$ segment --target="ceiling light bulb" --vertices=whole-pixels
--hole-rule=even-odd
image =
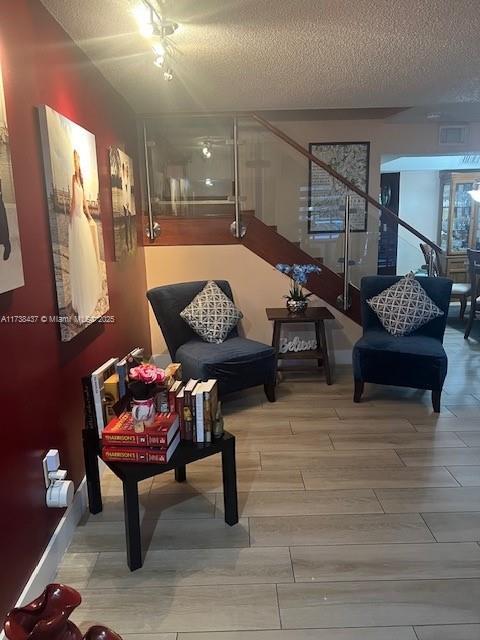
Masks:
[[[139,2],[132,10],[132,13],[139,24],[139,25],[144,23],[150,21],[150,10],[143,2]]]
[[[203,143],[202,152],[205,158],[211,158],[212,154],[211,150],[212,146],[210,142],[209,143],[208,141]]]
[[[205,181],[205,185],[210,187],[213,186],[213,182],[211,178],[206,178]]]
[[[166,53],[166,49],[163,43],[157,43],[153,44],[152,48],[154,52],[158,56],[162,56],[164,57]]]
[[[148,38],[152,36],[154,32],[154,27],[152,23],[147,23],[145,24],[140,26],[139,29],[140,33],[144,38]]]
[[[164,79],[169,82],[169,81],[173,80],[173,73],[171,69],[168,69],[164,71]]]
[[[152,20],[152,14],[150,9],[142,2],[135,6],[132,12],[138,24],[139,28],[140,34],[145,37],[152,37],[154,30],[154,26]]]
[[[159,55],[155,58],[154,63],[154,65],[160,68],[163,67],[165,60],[164,56],[160,55]]]

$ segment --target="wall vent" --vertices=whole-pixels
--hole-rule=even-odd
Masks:
[[[466,143],[468,136],[468,127],[464,125],[449,125],[445,126],[439,126],[439,145],[461,145]]]
[[[480,164],[480,154],[466,154],[462,159],[462,163],[465,164],[469,165],[474,164]]]

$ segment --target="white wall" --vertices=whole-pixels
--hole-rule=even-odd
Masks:
[[[401,171],[400,176],[399,213],[400,218],[409,223],[431,240],[437,241],[439,208],[439,171]],[[419,242],[407,231],[399,226],[397,264],[397,273],[404,274],[411,270],[416,270],[425,262],[419,246]]]

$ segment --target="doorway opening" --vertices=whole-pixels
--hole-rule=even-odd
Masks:
[[[405,155],[382,155],[381,160],[381,186],[380,201],[428,238],[437,243],[444,252],[442,259],[443,274],[457,282],[464,282],[468,280],[466,257],[467,248],[480,248],[480,221],[479,206],[468,193],[480,180],[480,153],[467,154],[409,156]],[[420,247],[408,232],[394,223],[381,217],[378,258],[378,275],[403,274],[412,271],[419,275],[426,275],[426,265]]]

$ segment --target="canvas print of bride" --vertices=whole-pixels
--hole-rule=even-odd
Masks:
[[[1,64],[0,65],[0,294],[24,286],[24,279],[15,194],[10,151],[10,139],[7,121]]]
[[[47,106],[41,106],[40,119],[50,226],[61,336],[62,341],[69,341],[108,311],[109,305],[104,248],[99,202],[99,184],[95,140],[94,135]]]

